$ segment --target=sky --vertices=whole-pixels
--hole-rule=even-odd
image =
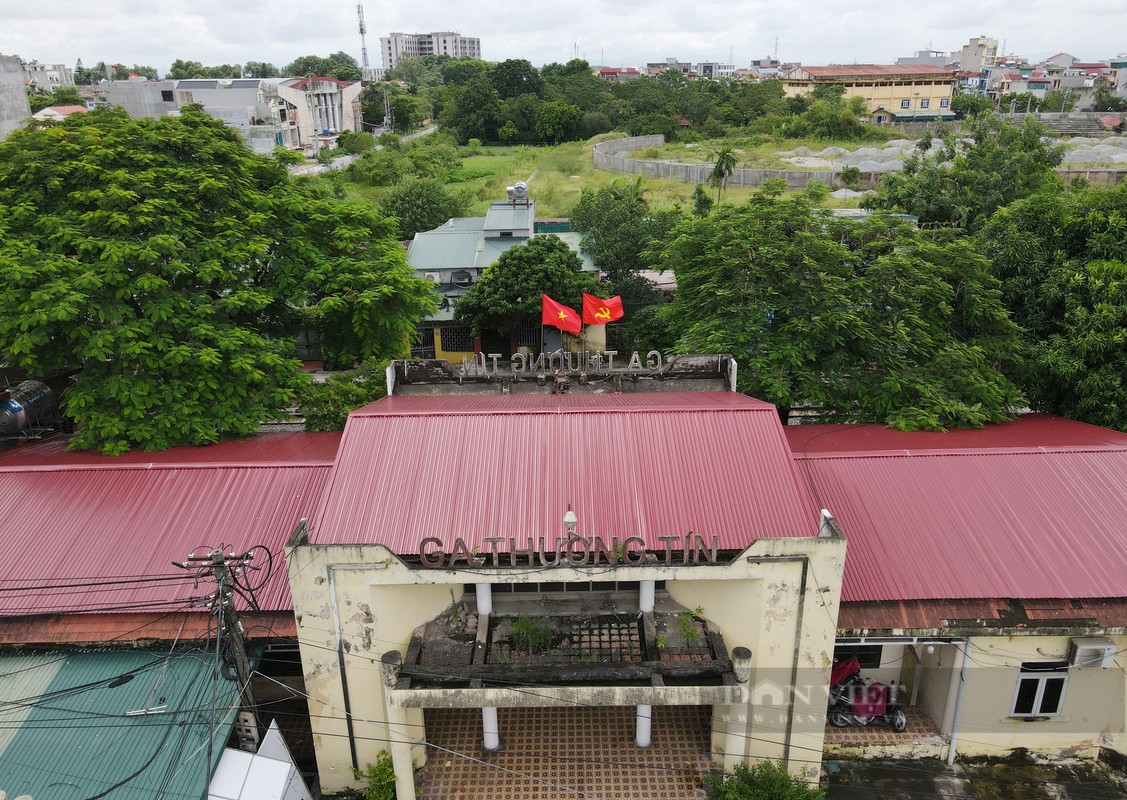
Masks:
[[[1000,0],[949,0],[943,3],[906,3],[902,0],[808,0],[790,4],[771,0],[652,0],[630,3],[601,0],[506,4],[441,0],[380,3],[364,2],[369,60],[372,67],[382,67],[379,38],[393,31],[412,33],[449,30],[480,38],[485,61],[525,58],[537,66],[582,57],[593,65],[638,66],[672,57],[688,62],[715,61],[747,67],[751,59],[775,54],[783,60],[807,64],[890,63],[924,49],[956,51],[973,36],[985,35],[1005,44],[1004,51],[1036,60],[1063,50],[1083,60],[1102,60],[1127,51],[1127,3],[1084,4],[1077,14],[1057,0],[1028,0],[1021,4]],[[361,46],[355,2],[309,0],[55,0],[45,5],[4,0],[0,9],[0,54],[72,66],[80,58],[87,67],[99,62],[150,65],[164,75],[175,58],[198,61],[206,65],[267,61],[281,68],[303,54],[325,55],[342,50],[361,60]]]

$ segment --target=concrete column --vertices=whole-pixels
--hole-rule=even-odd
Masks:
[[[397,681],[401,662],[401,654],[396,650],[385,652],[381,659],[381,667],[384,683],[385,710],[389,742],[388,746],[395,775],[396,793],[397,800],[417,800],[413,776],[414,770],[411,755],[411,740],[406,709],[394,705],[391,701],[391,693]]]
[[[491,614],[493,605],[492,600],[491,584],[485,583],[479,583],[475,585],[476,598],[478,614],[484,616]]]
[[[747,647],[735,647],[732,652],[732,659],[735,676],[737,681],[741,684],[747,684],[750,678],[752,653]]]
[[[653,612],[655,601],[655,581],[651,580],[640,581],[639,596],[639,604],[640,610],[644,613]]]
[[[651,732],[652,726],[652,706],[648,705],[637,705],[636,734],[635,745],[641,748],[647,748],[651,746],[652,742]]]
[[[499,751],[501,746],[500,743],[498,719],[496,707],[485,707],[482,709],[483,725],[483,748],[487,751]]]

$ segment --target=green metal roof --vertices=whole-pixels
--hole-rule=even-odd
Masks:
[[[212,769],[218,761],[235,722],[239,701],[236,683],[222,678],[215,680],[213,656],[194,648],[174,651],[90,651],[8,655],[0,656],[0,789],[12,797],[24,795],[53,800],[78,800],[103,795],[113,800],[202,799],[208,770],[207,749],[209,731],[214,731]]]

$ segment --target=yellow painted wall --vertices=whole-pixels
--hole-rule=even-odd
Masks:
[[[907,80],[835,81],[783,80],[785,95],[789,97],[810,94],[816,85],[840,85],[845,87],[844,98],[860,97],[867,102],[870,112],[876,113],[883,107],[884,111],[902,115],[917,112],[923,115],[950,111],[949,104],[954,92],[955,80],[939,80],[930,79]],[[903,100],[908,102],[908,108],[901,107]],[[946,108],[942,103],[943,99],[947,101]],[[926,109],[922,101],[927,101]]]

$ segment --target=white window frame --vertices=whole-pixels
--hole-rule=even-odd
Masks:
[[[901,109],[910,109],[910,105],[911,103],[910,99],[900,99],[900,105]]]
[[[1036,662],[1022,662],[1016,683],[1009,716],[1021,719],[1052,717],[1060,717],[1066,700],[1069,678],[1069,665],[1067,661],[1038,661]],[[1059,680],[1063,681],[1057,707],[1050,712],[1041,709],[1046,686],[1050,680]],[[1034,682],[1036,686],[1032,709],[1028,712],[1018,712],[1016,707],[1022,687],[1025,682]]]
[[[950,98],[940,98],[940,108],[948,108],[950,105]]]
[[[930,98],[921,98],[919,102],[919,109],[928,109],[930,105]]]

